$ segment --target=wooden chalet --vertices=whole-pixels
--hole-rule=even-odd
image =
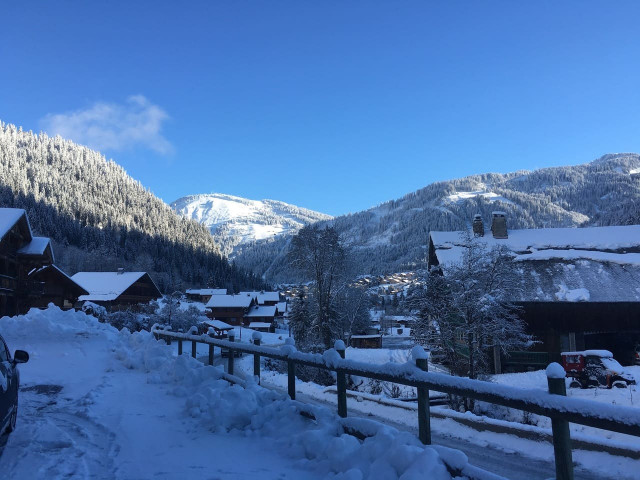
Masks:
[[[349,343],[351,347],[358,348],[382,348],[382,334],[370,334],[368,335],[352,335],[349,339]]]
[[[32,281],[29,277],[29,272],[47,265],[52,265],[54,261],[54,256],[49,238],[33,236],[25,210],[12,208],[0,208],[0,316],[25,313],[42,294],[42,284]]]
[[[144,304],[161,297],[161,293],[147,272],[125,272],[121,270],[116,272],[78,272],[70,278],[90,293],[79,297],[79,302],[91,302],[105,307],[110,310],[124,310],[140,304]]]
[[[29,280],[34,284],[38,283],[42,285],[42,292],[41,296],[34,298],[30,307],[45,308],[51,303],[63,309],[70,309],[74,307],[80,296],[89,294],[89,292],[82,287],[55,265],[48,265],[32,271],[29,275]]]
[[[251,307],[244,317],[244,325],[250,328],[260,331],[266,331],[275,332],[275,319],[277,311],[277,307],[274,305],[269,306],[265,305],[256,305]]]
[[[253,296],[246,294],[228,295],[212,295],[209,301],[206,305],[206,315],[210,318],[220,320],[234,326],[242,326],[244,323],[244,318],[251,308],[256,305],[256,300]]]
[[[501,246],[506,248],[519,284],[513,301],[522,308],[522,317],[526,322],[528,329],[540,343],[525,352],[516,352],[496,363],[496,370],[516,370],[525,367],[542,368],[552,361],[558,361],[561,352],[588,349],[604,349],[612,351],[619,362],[628,363],[635,344],[640,343],[640,225],[581,228],[559,228],[507,230],[505,215],[495,211],[491,232],[485,236],[481,217],[474,218],[473,229],[476,240],[486,243],[487,247]],[[459,261],[470,237],[466,232],[429,232],[429,268],[438,267],[446,277],[447,267]]]
[[[206,288],[204,289],[187,289],[185,293],[187,298],[191,300],[207,304],[212,295],[227,295],[227,289],[216,289]]]

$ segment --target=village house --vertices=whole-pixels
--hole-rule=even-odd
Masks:
[[[349,339],[349,343],[351,347],[356,348],[382,348],[382,334],[369,334],[367,335],[352,335]]]
[[[555,228],[507,230],[506,215],[502,212],[493,212],[491,232],[484,236],[484,226],[479,214],[474,218],[472,230],[475,240],[485,243],[488,248],[499,246],[506,248],[518,282],[518,288],[514,295],[514,303],[522,308],[521,314],[529,330],[539,342],[527,352],[515,352],[507,358],[496,359],[495,369],[546,366],[549,362],[559,360],[560,352],[588,349],[608,349],[622,362],[628,364],[635,344],[640,341],[640,225],[579,228]],[[464,232],[433,232],[429,234],[428,268],[439,267],[446,277],[448,266],[460,261],[470,236]]]
[[[54,261],[53,252],[49,238],[33,236],[25,210],[10,208],[0,208],[0,316],[25,313],[43,293],[43,284],[39,282],[34,282],[29,277],[29,272],[47,265],[52,265]]]
[[[48,265],[32,271],[29,275],[30,282],[42,284],[42,293],[40,296],[33,298],[30,307],[45,308],[51,303],[63,309],[69,309],[74,308],[80,296],[89,294],[90,293],[86,290],[55,265]]]
[[[277,307],[274,305],[256,305],[251,307],[244,317],[244,325],[252,329],[260,331],[275,332],[275,327],[274,322],[277,311]]]
[[[187,289],[185,293],[187,298],[190,300],[199,302],[207,304],[212,295],[227,295],[227,289],[216,289],[206,288],[204,289]]]
[[[111,311],[129,309],[137,305],[148,303],[161,297],[161,293],[147,272],[127,272],[120,270],[116,272],[78,272],[70,278],[90,293],[79,297],[80,302],[91,302],[103,306]]]
[[[234,326],[242,326],[244,323],[244,317],[249,312],[250,308],[256,305],[256,300],[253,296],[246,294],[228,295],[212,295],[209,301],[206,305],[206,315],[210,318],[220,320]]]

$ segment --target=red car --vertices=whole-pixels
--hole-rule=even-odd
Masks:
[[[20,363],[25,363],[29,360],[29,356],[27,352],[20,350],[16,350],[14,356],[12,357],[2,336],[0,336],[0,434],[9,434],[15,429],[17,416],[19,383],[20,379],[19,372],[16,365]]]

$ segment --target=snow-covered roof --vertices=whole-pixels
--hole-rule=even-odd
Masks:
[[[33,237],[31,241],[21,248],[16,252],[21,255],[33,255],[38,256],[44,254],[47,247],[50,246],[50,239],[47,237]],[[52,256],[53,258],[53,252],[51,249]]]
[[[474,241],[482,242],[489,248],[496,246],[505,246],[513,261],[513,269],[518,275],[520,291],[520,301],[605,302],[640,302],[640,225],[620,226],[580,228],[559,228],[508,230],[508,239],[495,239],[490,233],[482,237],[475,237]],[[462,260],[467,236],[462,232],[431,232],[430,236],[438,263],[446,273],[446,268]]]
[[[34,276],[49,269],[54,269],[75,285],[81,290],[86,292],[87,294],[90,293],[77,282],[73,280],[74,279],[65,273],[65,272],[55,265],[51,264],[52,265],[47,265],[34,270],[30,272],[29,277]]]
[[[280,302],[280,296],[279,292],[251,291],[246,292],[240,292],[240,295],[246,294],[256,299],[258,304],[262,305],[266,302]]]
[[[278,302],[276,306],[279,313],[285,313],[287,310],[287,303],[285,302]]]
[[[78,272],[70,278],[77,283],[90,293],[79,297],[79,300],[83,301],[87,300],[92,301],[111,301],[117,298],[128,288],[146,274],[146,272]]]
[[[21,209],[11,208],[0,208],[0,239],[4,238],[4,237],[13,227],[19,220],[22,216],[26,214],[25,210]]]
[[[226,323],[215,319],[213,320],[208,319],[202,322],[212,327],[219,330],[230,330],[234,328],[234,327]]]
[[[187,289],[186,292],[187,294],[207,296],[210,295],[226,295],[227,293],[227,289]]]
[[[373,334],[375,335],[351,335],[350,339],[376,339],[381,338],[381,335],[377,334]]]
[[[271,324],[266,322],[252,322],[249,324],[249,328],[270,328],[271,326]]]
[[[206,307],[213,308],[222,308],[226,307],[233,308],[245,308],[249,307],[254,297],[246,294],[241,294],[235,295],[212,295],[210,300],[207,302]]]
[[[276,312],[276,306],[254,306],[244,317],[274,317]]]

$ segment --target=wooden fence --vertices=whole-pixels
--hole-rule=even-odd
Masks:
[[[289,398],[295,399],[295,378],[296,366],[303,365],[335,372],[337,378],[338,414],[343,418],[347,416],[347,389],[346,374],[416,387],[418,395],[418,428],[420,441],[424,444],[431,444],[429,390],[437,391],[516,409],[551,418],[556,472],[556,480],[573,480],[573,466],[569,422],[640,437],[640,411],[631,407],[613,406],[585,399],[567,398],[564,378],[548,378],[549,391],[523,389],[428,371],[428,357],[419,355],[415,360],[415,365],[389,364],[383,366],[345,360],[345,352],[343,348],[324,355],[299,352],[291,345],[278,348],[261,346],[259,336],[255,337],[253,344],[235,342],[235,338],[231,334],[228,340],[215,339],[205,335],[195,335],[164,330],[155,325],[151,332],[159,339],[165,340],[169,344],[173,341],[178,341],[178,353],[182,355],[182,344],[186,341],[191,342],[191,354],[195,359],[197,343],[209,345],[208,363],[213,365],[215,347],[228,351],[227,373],[233,376],[235,351],[254,355],[254,376],[260,381],[260,358],[264,357],[287,362]]]

